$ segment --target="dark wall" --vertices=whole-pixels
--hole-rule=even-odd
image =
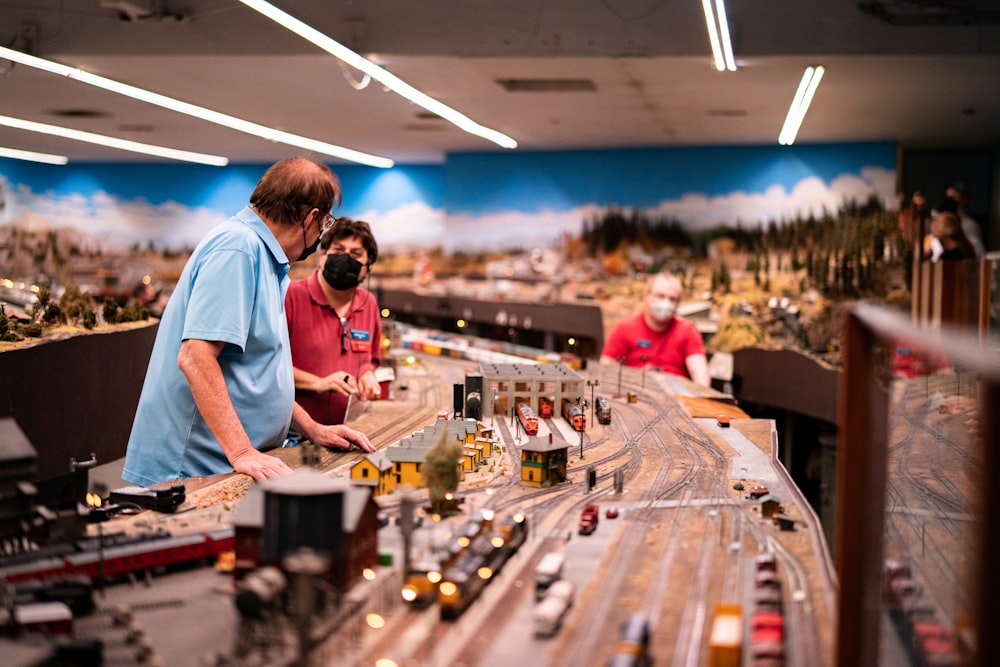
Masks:
[[[157,328],[157,322],[147,326],[115,331],[86,333],[59,340],[42,340],[38,345],[0,352],[0,415],[13,417],[38,453],[37,479],[42,480],[70,473],[70,459],[85,461],[94,453],[98,464],[108,463],[124,455]]]
[[[986,250],[1000,248],[1000,238],[995,229],[995,222],[998,216],[997,199],[993,190],[994,180],[993,171],[996,155],[990,150],[920,149],[903,149],[901,160],[901,185],[903,193],[909,196],[916,190],[921,190],[926,195],[931,206],[944,196],[945,188],[954,181],[964,183],[968,190],[967,213],[979,224]]]
[[[779,408],[831,423],[837,423],[838,384],[841,372],[823,365],[811,357],[794,350],[774,350],[759,348],[744,348],[733,352],[734,394],[739,400]]]

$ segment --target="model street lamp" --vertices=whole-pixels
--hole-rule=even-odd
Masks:
[[[593,381],[589,380],[586,381],[586,386],[591,387],[591,402],[592,414],[591,421],[593,422],[594,418],[594,414],[595,398],[594,393],[595,389],[600,383],[598,379],[594,379]]]
[[[644,378],[646,366],[646,362],[649,360],[649,355],[643,354],[639,357],[642,365],[641,378],[641,386],[644,391]]]
[[[623,357],[617,357],[616,360],[619,364],[618,385],[618,395],[620,396],[622,395],[621,388],[621,384],[622,370],[626,361],[626,357],[622,356]]]

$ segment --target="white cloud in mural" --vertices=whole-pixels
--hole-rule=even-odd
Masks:
[[[435,209],[420,201],[415,201],[385,212],[366,211],[354,216],[358,219],[369,222],[379,247],[404,246],[427,247],[441,243],[446,233],[444,212],[440,209]]]
[[[677,219],[690,230],[708,229],[719,225],[740,223],[746,226],[754,226],[812,214],[818,216],[825,212],[834,213],[845,203],[852,200],[862,202],[874,194],[886,208],[896,208],[895,187],[895,171],[869,166],[856,175],[846,174],[837,177],[828,186],[819,178],[812,177],[801,180],[789,191],[778,185],[772,186],[760,193],[750,193],[739,191],[713,197],[692,193],[684,196],[680,199],[663,201],[657,206],[644,211],[651,216]]]
[[[812,177],[799,181],[790,191],[776,184],[759,193],[736,191],[723,195],[710,197],[697,193],[689,193],[679,199],[667,200],[641,211],[650,216],[676,219],[689,230],[696,231],[738,222],[749,227],[811,214],[820,215],[825,211],[834,213],[846,202],[852,200],[862,202],[874,195],[890,210],[897,206],[895,195],[895,171],[878,167],[866,167],[857,174],[843,174],[827,185],[821,179]],[[606,208],[595,205],[586,205],[562,211],[546,210],[536,214],[514,211],[481,216],[448,216],[446,223],[446,238],[438,241],[448,249],[534,247],[548,247],[564,233],[579,234],[583,223]]]
[[[517,211],[503,212],[491,215],[473,216],[469,215],[449,216],[447,220],[447,237],[439,241],[447,250],[522,248],[549,247],[566,233],[578,235],[583,221],[600,212],[601,208],[595,205],[587,205],[559,211],[547,210],[534,214]]]
[[[135,244],[144,245],[153,242],[157,247],[176,250],[194,246],[211,228],[229,217],[216,211],[201,207],[190,207],[171,201],[156,205],[143,200],[124,200],[103,191],[96,191],[87,195],[77,194],[36,193],[22,183],[12,197],[8,192],[7,212],[4,217],[4,222],[17,222],[30,210],[32,226],[47,225],[54,229],[71,228],[109,247],[125,248]]]

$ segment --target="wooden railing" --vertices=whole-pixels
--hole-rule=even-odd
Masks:
[[[937,329],[942,325],[966,326],[975,328],[983,336],[988,332],[990,321],[989,315],[992,285],[991,277],[994,267],[994,259],[952,260],[933,262],[918,258],[914,261],[912,287],[912,314],[915,323],[924,328]]]
[[[883,560],[898,551],[908,555],[916,572],[933,573],[953,567],[955,586],[935,598],[954,607],[941,612],[941,620],[972,641],[964,647],[970,652],[961,663],[970,667],[1000,665],[1000,634],[995,631],[1000,612],[1000,506],[994,498],[1000,473],[1000,362],[997,339],[943,322],[935,329],[921,326],[885,309],[864,303],[854,306],[845,320],[843,366],[839,397],[837,567],[840,580],[836,667],[877,667],[887,633],[898,635],[884,597]],[[919,495],[923,486],[930,494],[939,481],[950,490],[932,497],[929,505]],[[925,363],[905,365],[899,362],[903,356],[917,354]],[[934,505],[935,498],[947,500],[946,495],[960,498],[953,506]],[[939,538],[942,524],[958,533],[957,538]],[[969,413],[953,412],[954,400]],[[935,279],[936,267],[930,267],[929,279]],[[942,268],[942,279],[953,269]]]

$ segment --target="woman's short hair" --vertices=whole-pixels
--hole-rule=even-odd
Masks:
[[[324,251],[329,249],[333,242],[354,237],[358,238],[367,253],[369,266],[376,262],[378,255],[378,246],[368,222],[357,220],[346,217],[341,217],[336,219],[333,225],[323,236],[320,243],[320,249]]]

